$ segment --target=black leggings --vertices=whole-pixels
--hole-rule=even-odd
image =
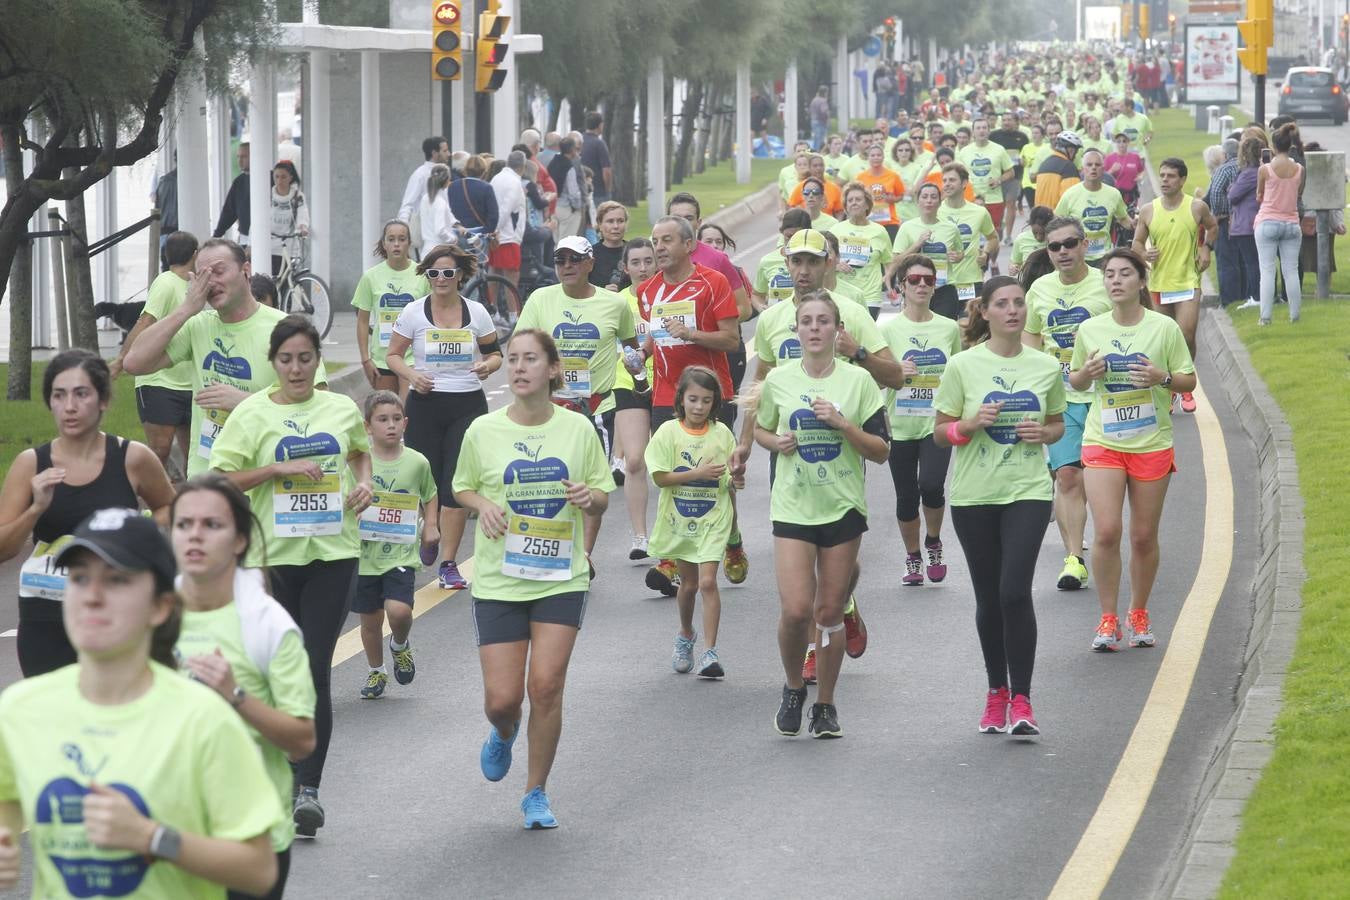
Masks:
[[[930,435],[919,440],[892,440],[888,462],[896,494],[896,513],[898,521],[909,522],[918,518],[920,499],[926,508],[941,509],[945,504],[944,485],[952,449],[938,447]]]
[[[48,673],[77,661],[77,655],[64,629],[61,602],[37,598],[20,598],[16,648],[21,673],[26,679]]]
[[[1037,627],[1032,597],[1032,585],[1038,553],[1051,516],[1051,501],[1022,500],[1004,505],[953,506],[952,519],[970,571],[976,599],[976,623],[991,690],[1007,686],[1013,695],[1029,696],[1037,641]]]
[[[406,402],[407,416],[405,444],[426,456],[431,466],[438,486],[438,499],[442,508],[460,508],[453,495],[452,484],[465,432],[474,419],[488,412],[487,398],[482,390],[464,392],[433,392],[426,394],[410,391]]]
[[[283,565],[270,567],[272,594],[300,626],[316,692],[315,722],[316,744],[313,754],[294,765],[297,783],[305,787],[319,788],[333,728],[330,678],[335,645],[351,604],[357,578],[358,558],[327,561],[316,560],[304,565]]]
[[[278,868],[278,877],[271,891],[264,895],[251,895],[231,890],[227,891],[227,900],[281,900],[288,879],[291,857],[291,849],[287,848],[286,850],[276,853]]]

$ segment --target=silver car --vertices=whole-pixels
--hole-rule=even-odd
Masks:
[[[1289,69],[1279,94],[1278,115],[1291,115],[1299,120],[1314,118],[1330,118],[1336,126],[1345,123],[1350,106],[1344,88],[1338,83],[1332,70],[1324,67],[1294,67]]]

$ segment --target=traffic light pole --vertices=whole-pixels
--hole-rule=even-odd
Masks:
[[[1253,76],[1254,86],[1255,84],[1254,113],[1255,121],[1264,128],[1266,122],[1265,109],[1265,98],[1266,78],[1266,74],[1258,74]]]
[[[473,92],[474,130],[473,141],[476,153],[491,152],[491,108],[492,94]],[[474,21],[476,38],[481,15],[489,10],[487,0],[476,0]],[[476,72],[478,67],[477,44],[476,39],[473,44],[474,57],[472,66],[466,68],[466,72]]]

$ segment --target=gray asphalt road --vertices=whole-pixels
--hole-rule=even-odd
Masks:
[[[673,601],[650,594],[627,554],[629,536],[621,498],[614,496],[595,560],[599,572],[569,675],[563,737],[549,790],[562,827],[554,832],[523,832],[517,805],[524,788],[523,762],[500,784],[487,784],[478,771],[478,751],[487,729],[467,597],[453,597],[418,619],[413,630],[419,678],[374,702],[358,699],[366,668],[358,656],[334,671],[336,728],[322,794],[330,821],[317,840],[296,845],[289,896],[331,898],[484,896],[801,896],[825,892],[870,897],[1045,897],[1091,819],[1152,686],[1204,542],[1235,540],[1234,563],[1174,741],[1144,815],[1107,890],[1110,897],[1145,897],[1158,882],[1185,825],[1204,766],[1229,715],[1250,619],[1249,597],[1257,502],[1254,460],[1205,358],[1200,373],[1222,424],[1236,497],[1235,535],[1205,533],[1205,479],[1195,419],[1178,417],[1178,475],[1163,519],[1163,563],[1151,608],[1161,647],[1102,657],[1087,650],[1098,615],[1095,590],[1066,594],[1053,589],[1063,554],[1053,525],[1043,545],[1037,574],[1040,640],[1034,698],[1044,737],[1032,743],[976,733],[985,688],[966,565],[949,523],[944,531],[951,573],[944,584],[903,590],[893,492],[884,467],[869,467],[870,531],[863,540],[859,601],[872,638],[865,657],[847,661],[837,700],[846,737],[834,743],[782,738],[771,729],[782,679],[775,643],[777,607],[768,517],[767,458],[758,451],[740,505],[752,571],[744,586],[724,585],[721,651],[729,676],[718,684],[673,674],[668,661],[677,620]],[[767,250],[772,221],[741,229],[741,264],[749,266]],[[16,677],[12,654],[0,649],[0,684]],[[14,595],[12,566],[0,570],[0,590]],[[12,627],[13,606],[0,610],[0,631]]]

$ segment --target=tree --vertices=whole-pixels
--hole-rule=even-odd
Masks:
[[[269,0],[5,0],[0,6],[0,141],[4,148],[9,196],[0,215],[0,277],[9,278],[11,338],[7,398],[28,399],[31,367],[31,245],[25,237],[30,217],[47,201],[76,199],[119,166],[130,166],[158,149],[160,130],[180,76],[204,78],[212,89],[222,89],[232,65],[267,49],[274,39]],[[25,175],[19,150],[33,151],[33,167]],[[205,54],[192,52],[201,32]]]

